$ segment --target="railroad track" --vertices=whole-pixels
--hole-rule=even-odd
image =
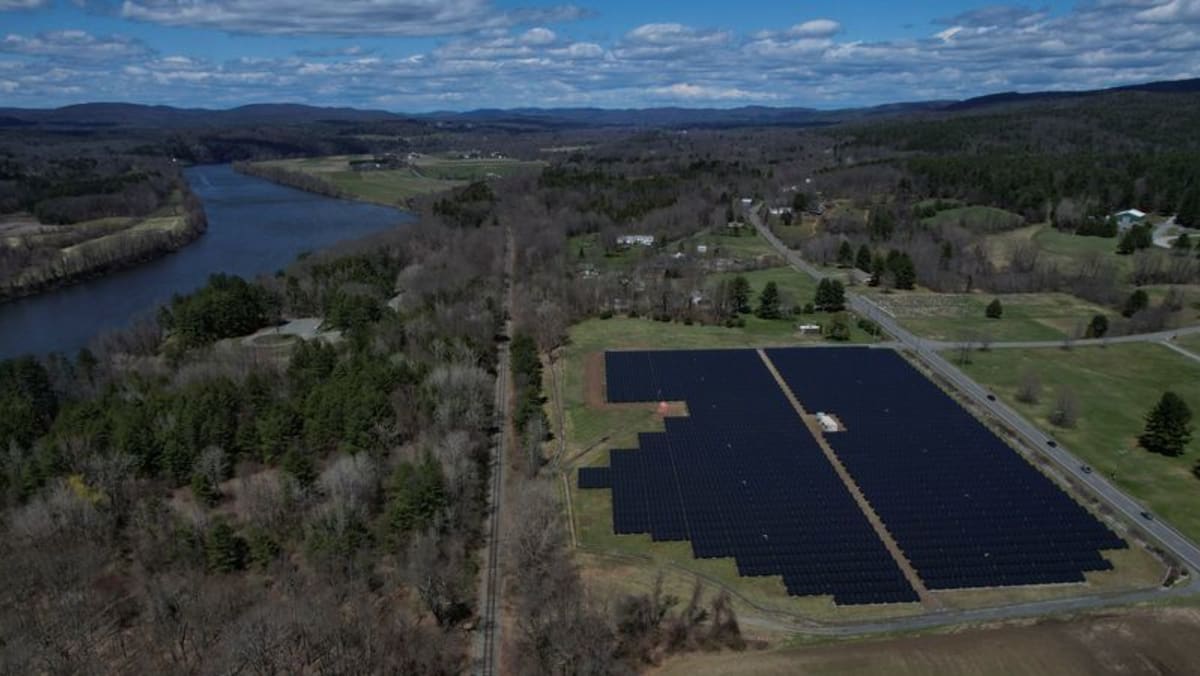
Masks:
[[[475,673],[481,676],[492,676],[498,673],[501,661],[502,629],[500,619],[501,591],[502,585],[501,542],[502,509],[504,502],[504,471],[512,419],[509,402],[511,371],[509,341],[512,335],[513,277],[515,266],[515,250],[511,229],[507,232],[506,255],[505,326],[498,347],[497,371],[494,412],[497,424],[496,442],[489,484],[489,499],[490,513],[488,519],[484,575],[481,593],[479,630]]]

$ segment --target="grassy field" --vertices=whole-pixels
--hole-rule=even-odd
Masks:
[[[1020,227],[1024,222],[1021,216],[1005,210],[986,206],[962,206],[943,210],[930,217],[923,219],[923,223],[935,226],[958,225],[970,230],[978,232],[992,232],[1003,229],[1008,230]]]
[[[409,167],[391,170],[355,171],[350,169],[350,160],[367,159],[371,156],[328,156],[324,157],[266,161],[260,164],[312,174],[324,179],[346,193],[362,200],[391,205],[402,204],[412,197],[447,190],[475,180],[482,180],[539,170],[545,163],[503,159],[463,159],[423,156],[412,161]]]
[[[1194,335],[1184,336],[1176,340],[1179,346],[1196,354],[1200,354],[1200,334],[1192,334]]]
[[[1200,480],[1192,474],[1200,447],[1200,439],[1194,439],[1183,457],[1169,458],[1149,453],[1138,446],[1136,439],[1144,427],[1144,417],[1166,389],[1173,390],[1186,400],[1193,411],[1200,412],[1200,364],[1161,346],[1152,344],[1125,344],[1071,349],[1003,350],[972,354],[972,362],[963,369],[1066,446],[1081,459],[1147,505],[1190,537],[1200,538]],[[1059,429],[1047,420],[1059,388],[1073,392],[1079,403],[1080,416],[1076,429]],[[1027,404],[1016,401],[1015,393],[1026,373],[1036,373],[1043,385],[1039,403]]]
[[[1030,340],[1056,340],[1076,336],[1080,329],[1096,314],[1116,315],[1113,311],[1062,293],[1014,294],[993,295],[981,294],[939,294],[923,292],[874,293],[873,298],[896,316],[906,328],[924,337],[947,341],[976,340],[982,337],[995,341]],[[988,319],[985,314],[986,307],[993,299],[1000,299],[1003,309],[1002,319]]]
[[[1060,676],[1091,676],[1095,674],[1182,674],[1195,672],[1194,644],[1200,639],[1200,612],[1193,608],[1136,608],[1060,619],[1010,623],[966,630],[945,631],[916,635],[844,641],[776,650],[739,653],[697,654],[671,659],[657,672],[663,676],[788,675],[924,676],[931,674],[952,674],[962,676],[1007,676],[1011,674],[1042,674]]]

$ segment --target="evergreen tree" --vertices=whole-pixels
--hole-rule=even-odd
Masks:
[[[873,259],[870,272],[871,276],[868,285],[872,287],[877,287],[881,285],[883,276],[886,272],[887,266],[885,258],[881,255],[876,255]]]
[[[807,210],[808,206],[808,198],[807,194],[801,191],[797,191],[793,198],[792,206],[794,211],[798,213],[801,213]]]
[[[245,567],[247,552],[247,544],[224,519],[219,519],[209,531],[205,540],[205,557],[209,570],[220,573],[227,573],[240,570]]]
[[[1184,400],[1172,391],[1166,391],[1160,400],[1147,416],[1145,429],[1139,437],[1140,444],[1149,451],[1170,456],[1180,456],[1191,438],[1192,431],[1190,427],[1192,413]]]
[[[1002,305],[1000,299],[994,299],[986,308],[985,313],[987,318],[994,319],[999,319],[1002,317],[1003,311]]]
[[[1127,300],[1122,311],[1122,315],[1128,318],[1131,317],[1148,306],[1149,302],[1148,294],[1143,289],[1136,289]]]
[[[822,278],[818,284],[814,300],[815,307],[820,310],[830,312],[841,311],[845,305],[845,291],[844,286],[840,281],[830,278]]]
[[[1148,224],[1140,224],[1130,227],[1122,236],[1117,247],[1117,253],[1123,255],[1128,255],[1133,253],[1138,250],[1146,249],[1153,245],[1153,232],[1152,227]]]
[[[780,293],[775,281],[768,282],[760,296],[758,309],[756,313],[758,317],[765,319],[778,319],[782,317]]]
[[[839,267],[849,267],[853,264],[855,253],[853,248],[849,241],[843,240],[839,248],[837,256],[837,263]]]
[[[751,311],[750,302],[751,288],[749,282],[744,276],[738,275],[731,280],[729,290],[730,297],[733,307],[734,312],[740,314],[748,313]]]
[[[868,231],[872,239],[884,241],[890,239],[894,231],[895,221],[893,214],[884,205],[877,205],[871,209],[871,213],[868,222]]]
[[[1185,254],[1190,253],[1192,246],[1192,242],[1188,233],[1183,233],[1174,240],[1172,247],[1175,251],[1181,254]]]
[[[855,261],[855,267],[860,270],[867,273],[872,272],[872,257],[870,249],[866,244],[862,244],[858,250]]]
[[[889,255],[888,267],[894,278],[894,288],[902,290],[910,290],[914,288],[916,279],[915,267],[911,259],[907,254],[902,252],[892,251]]]
[[[1194,187],[1188,191],[1179,205],[1176,220],[1179,225],[1192,228],[1200,228],[1200,188]]]
[[[1107,317],[1102,314],[1098,314],[1093,317],[1088,326],[1087,333],[1087,338],[1101,338],[1106,334],[1109,327],[1109,323]]]

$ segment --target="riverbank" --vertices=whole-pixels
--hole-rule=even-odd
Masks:
[[[404,225],[414,220],[410,213],[355,201],[332,199],[235,172],[229,165],[198,165],[183,170],[184,178],[202,205],[207,225],[203,236],[171,253],[75,284],[0,303],[0,359],[24,354],[73,353],[101,334],[127,327],[141,318],[153,318],[159,306],[170,301],[174,294],[187,294],[203,286],[212,274],[223,273],[252,279],[260,275],[272,275],[290,265],[300,255]],[[92,238],[115,232],[119,224],[114,224],[110,230],[88,233]],[[55,242],[60,248],[75,242]]]
[[[176,251],[193,242],[207,231],[207,218],[201,203],[184,182],[168,203],[153,214],[144,218],[120,217],[64,226],[51,226],[33,223],[14,229],[0,242],[0,246],[35,251],[35,260],[21,268],[17,274],[0,278],[0,303],[37,294],[104,276],[123,269],[139,265]]]

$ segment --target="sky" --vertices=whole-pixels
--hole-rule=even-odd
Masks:
[[[574,0],[71,0],[0,0],[0,106],[49,107],[92,101],[119,101],[223,109],[249,103],[288,102],[412,112],[529,107],[733,107],[747,105],[796,106],[826,109],[932,99],[956,99],[995,92],[1099,88],[1148,81],[1200,77],[1200,0],[1055,0],[1031,6],[957,0],[843,0],[837,3],[766,0]]]

